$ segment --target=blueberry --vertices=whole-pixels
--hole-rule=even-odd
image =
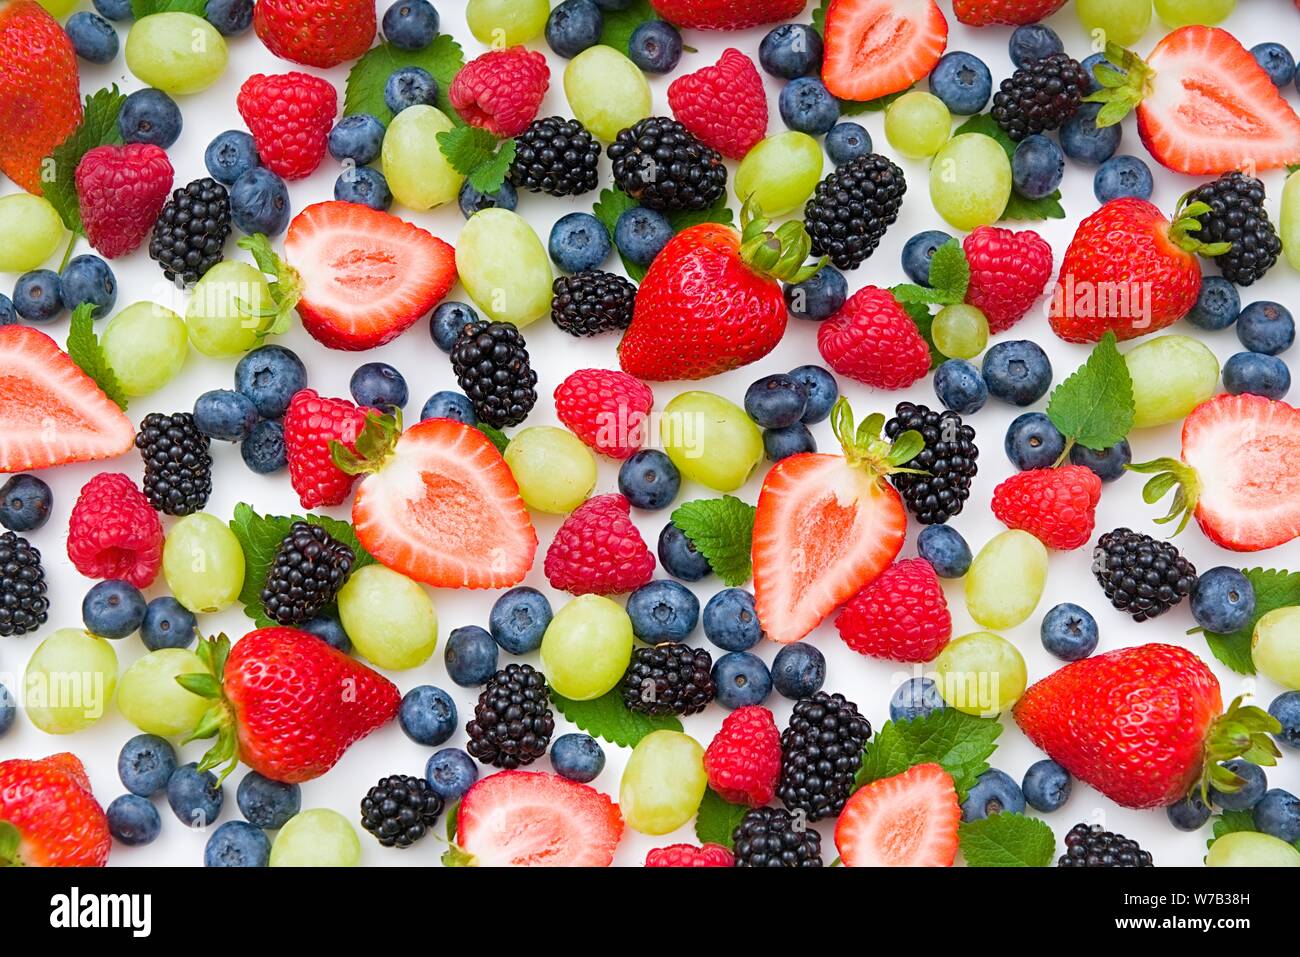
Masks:
[[[628,57],[643,72],[657,74],[668,74],[676,68],[683,50],[683,43],[680,31],[666,21],[656,19],[641,23],[633,32],[628,42]]]
[[[64,28],[75,52],[82,59],[95,64],[107,64],[115,58],[119,49],[119,40],[116,30],[108,20],[98,14],[85,11],[80,11],[69,16]]]
[[[761,67],[769,74],[781,79],[792,80],[815,73],[819,70],[822,62],[824,47],[821,35],[811,25],[786,23],[774,28],[765,35],[759,45],[759,59]]]
[[[173,145],[181,134],[183,122],[181,112],[175,101],[165,92],[151,87],[131,93],[123,102],[116,122],[123,142],[153,144],[165,150]]]
[[[539,649],[544,634],[553,617],[553,612],[549,601],[540,591],[527,586],[512,588],[496,600],[489,614],[489,629],[495,641],[508,653],[519,655]]]
[[[393,114],[398,114],[404,109],[417,105],[436,105],[438,90],[438,83],[428,71],[416,66],[405,66],[394,70],[389,76],[384,87],[384,103]]]
[[[139,630],[142,641],[146,648],[151,651],[167,648],[189,648],[197,638],[197,618],[172,596],[160,596],[149,601]]]
[[[1097,52],[1090,55],[1079,63],[1089,80],[1089,92],[1094,92],[1102,87],[1096,78],[1095,68],[1101,65],[1121,73],[1114,65],[1106,59],[1104,52]]]
[[[370,166],[348,167],[337,178],[334,185],[333,193],[336,200],[360,204],[381,212],[386,211],[391,207],[393,200],[392,193],[382,172]]]
[[[17,315],[13,305],[12,298],[0,292],[0,326],[4,326],[11,325],[17,322]]]
[[[446,748],[434,753],[426,763],[425,778],[431,789],[447,802],[458,800],[468,791],[478,778],[478,766],[464,750],[457,748]]]
[[[1256,301],[1247,305],[1241,310],[1236,323],[1236,333],[1243,346],[1251,352],[1274,356],[1286,351],[1293,344],[1295,337],[1295,323],[1290,311],[1279,303],[1268,301]]]
[[[647,267],[672,237],[674,232],[672,225],[662,213],[643,207],[637,206],[625,210],[617,219],[614,232],[614,241],[622,256],[636,265]]]
[[[130,793],[144,797],[149,797],[164,791],[172,774],[177,769],[177,758],[174,748],[165,738],[151,734],[139,734],[129,739],[119,753],[117,769],[120,780]]]
[[[783,296],[788,312],[794,317],[807,320],[818,321],[828,318],[840,309],[847,297],[847,281],[840,271],[829,265],[825,265],[810,278],[800,283],[783,285]]]
[[[816,440],[807,427],[801,421],[792,425],[779,428],[765,428],[762,433],[765,456],[770,462],[777,462],[792,455],[817,452]]]
[[[1094,175],[1093,184],[1094,194],[1099,203],[1105,203],[1117,198],[1134,197],[1141,199],[1150,199],[1154,186],[1154,181],[1150,169],[1145,162],[1135,156],[1124,154],[1111,157],[1101,164]]]
[[[6,685],[0,684],[0,737],[4,736],[13,725],[16,718],[17,708],[16,701]]]
[[[1056,605],[1044,616],[1040,628],[1040,635],[1043,646],[1050,654],[1064,661],[1075,661],[1088,657],[1096,649],[1099,639],[1097,623],[1090,613],[1078,605],[1069,602]]]
[[[657,553],[664,570],[677,579],[692,582],[700,580],[711,573],[712,569],[705,557],[697,551],[694,545],[674,523],[669,521],[661,531],[657,544]]]
[[[232,221],[239,230],[249,235],[261,233],[269,237],[277,236],[285,230],[290,217],[290,202],[287,188],[284,182],[278,175],[260,166],[254,166],[239,175],[231,187],[229,196]]]
[[[1071,464],[1084,466],[1092,470],[1104,482],[1114,481],[1125,473],[1125,467],[1131,462],[1131,449],[1127,440],[1123,439],[1104,450],[1094,450],[1078,444],[1071,447],[1069,457]]]
[[[404,407],[410,395],[405,379],[396,368],[384,362],[369,362],[358,367],[351,376],[349,386],[353,400],[360,406],[366,406],[388,411]]]
[[[807,396],[807,404],[801,421],[808,426],[826,420],[839,394],[838,386],[832,374],[821,366],[813,365],[803,365],[792,370],[789,374],[803,385]]]
[[[1296,62],[1288,50],[1277,42],[1264,42],[1250,48],[1250,53],[1276,86],[1280,88],[1290,85],[1296,77]]]
[[[384,125],[374,116],[366,113],[354,113],[343,117],[331,130],[327,142],[329,153],[340,162],[349,160],[359,167],[364,166],[379,158],[385,131]]]
[[[712,676],[717,689],[716,701],[724,707],[733,710],[742,707],[761,704],[769,695],[772,689],[772,678],[766,664],[759,658],[745,650],[722,655],[712,668]]]
[[[903,270],[912,282],[925,287],[929,287],[929,274],[931,259],[938,248],[953,240],[952,236],[943,231],[929,230],[913,235],[904,245],[901,258]]]
[[[621,465],[618,475],[618,488],[634,508],[654,510],[665,508],[674,501],[680,489],[681,479],[679,471],[666,454],[656,449],[644,449],[631,456]]]
[[[254,0],[207,0],[203,16],[224,36],[234,36],[244,33],[252,25]]]
[[[569,733],[561,736],[552,742],[550,750],[551,762],[556,772],[567,779],[586,784],[598,777],[605,765],[605,756],[598,742],[589,735],[580,733]]]
[[[1281,358],[1252,352],[1242,352],[1232,356],[1223,364],[1222,379],[1225,390],[1232,394],[1254,394],[1277,400],[1283,398],[1290,389],[1291,379],[1288,367]]]
[[[1004,441],[1004,449],[1009,460],[1021,471],[1052,467],[1065,451],[1066,440],[1046,414],[1041,412],[1030,412],[1019,415],[1009,426]]]
[[[1281,732],[1276,737],[1283,744],[1289,747],[1300,749],[1300,691],[1288,691],[1279,695],[1269,706],[1268,711],[1282,726]]]
[[[825,148],[833,164],[837,166],[843,165],[872,152],[872,140],[867,130],[859,124],[851,121],[842,121],[833,126],[827,134],[825,140]]]
[[[1037,23],[1019,26],[1012,32],[1008,45],[1008,50],[1011,61],[1018,68],[1023,68],[1033,61],[1045,58],[1054,54],[1064,52],[1063,42],[1053,29],[1043,24]]]
[[[59,275],[51,270],[39,269],[23,273],[16,282],[12,299],[13,306],[18,315],[29,322],[38,323],[49,321],[57,317],[64,309],[61,293],[61,285]]]
[[[1062,765],[1051,759],[1042,759],[1031,765],[1027,770],[1022,780],[1021,788],[1026,804],[1041,812],[1048,813],[1058,810],[1070,797],[1072,786],[1072,779],[1069,773]]]
[[[1260,831],[1292,844],[1300,839],[1300,798],[1285,790],[1278,788],[1274,788],[1267,791],[1254,807],[1254,823]]]
[[[1061,148],[1050,138],[1042,134],[1036,134],[1025,137],[1017,146],[1012,158],[1012,176],[1015,189],[1026,198],[1037,199],[1047,197],[1057,190],[1064,174],[1065,158]]]
[[[982,773],[968,792],[966,799],[961,805],[963,821],[977,821],[999,813],[1023,813],[1025,806],[1025,797],[1019,784],[1003,771],[991,767]]]
[[[937,397],[944,408],[962,415],[972,414],[984,406],[988,397],[988,389],[979,369],[972,363],[963,359],[949,359],[938,366],[934,374],[933,385]]]
[[[787,84],[781,92],[778,103],[780,115],[788,128],[815,136],[827,133],[838,121],[840,114],[839,103],[818,77],[804,76],[796,79]]]
[[[52,493],[48,485],[41,479],[29,474],[18,474],[10,477],[0,488],[0,522],[6,529],[17,532],[33,531],[42,527],[48,520],[53,503]]]
[[[106,262],[97,255],[83,254],[71,259],[60,273],[60,296],[67,309],[74,310],[79,304],[88,303],[92,306],[91,318],[100,318],[110,313],[117,298],[117,282],[113,272]]]
[[[1192,587],[1190,598],[1190,609],[1197,624],[1208,631],[1223,634],[1230,634],[1245,626],[1252,618],[1255,608],[1255,596],[1252,584],[1240,570],[1227,566],[1217,566],[1199,574]]]
[[[548,44],[558,56],[570,58],[599,43],[604,24],[603,14],[592,0],[565,0],[551,11],[545,27],[545,36]]]
[[[934,680],[928,677],[916,676],[906,680],[897,687],[891,696],[889,703],[889,713],[891,721],[908,721],[927,716],[946,707]],[[931,528],[940,528],[945,526],[927,526]]]
[[[654,580],[633,591],[627,600],[626,611],[631,620],[634,636],[649,644],[684,641],[694,630],[700,619],[700,605],[695,595],[678,582],[667,580]]]
[[[251,769],[239,783],[236,794],[237,804],[240,812],[249,823],[257,827],[272,830],[279,829],[301,810],[301,789],[299,785],[272,780]]]
[[[386,11],[382,19],[382,30],[384,38],[395,48],[406,51],[417,51],[428,47],[438,34],[440,22],[436,10],[428,0],[397,0]]]
[[[454,629],[448,637],[444,654],[445,666],[449,677],[456,685],[464,687],[474,687],[482,685],[496,672],[498,665],[499,648],[489,632],[478,626],[469,625]]]
[[[1198,790],[1194,790],[1182,799],[1166,808],[1167,816],[1171,825],[1181,831],[1195,831],[1202,827],[1211,817],[1212,811],[1202,800]]]
[[[219,134],[209,144],[205,151],[204,160],[206,169],[215,180],[227,186],[231,186],[247,171],[260,165],[254,140],[250,134],[239,130],[229,130]]]
[[[432,418],[447,418],[469,425],[476,425],[477,416],[471,401],[460,392],[443,390],[433,394],[425,403],[422,408],[420,417],[421,421]]]
[[[1237,775],[1244,783],[1237,791],[1221,791],[1211,785],[1209,789],[1209,799],[1211,804],[1225,811],[1244,811],[1252,809],[1260,802],[1268,788],[1267,778],[1262,768],[1243,759],[1236,759],[1222,763],[1222,767]]]
[[[107,639],[121,639],[133,633],[140,628],[146,613],[147,603],[140,590],[128,582],[116,579],[109,579],[95,584],[84,597],[81,611],[86,629],[93,634]]]
[[[806,410],[807,394],[802,384],[790,375],[778,373],[766,376],[752,383],[744,395],[744,410],[755,423],[764,428],[780,428],[800,422]]]
[[[939,577],[952,579],[964,576],[968,570],[972,561],[972,551],[962,535],[957,530],[946,524],[925,526],[917,538],[918,555],[929,563]]]
[[[212,771],[198,771],[195,761],[175,768],[165,787],[169,806],[180,821],[189,827],[202,829],[213,823],[219,818],[224,801],[224,789]]]
[[[551,258],[561,270],[572,273],[597,269],[603,265],[612,251],[612,242],[608,231],[601,222],[588,212],[573,212],[561,217],[552,227],[548,242],[548,251]]]
[[[987,350],[982,363],[982,373],[990,394],[994,397],[1014,405],[1025,406],[1033,403],[1046,394],[1052,382],[1052,368],[1046,353],[1034,342],[1027,340],[1010,340],[997,343]]]
[[[205,392],[196,399],[193,409],[195,426],[206,435],[214,439],[238,442],[248,438],[259,419],[258,411],[251,399],[240,392],[228,389],[217,389]]]
[[[328,615],[319,615],[298,626],[303,630],[320,638],[332,647],[346,654],[351,652],[352,648],[351,640],[339,619]]]
[[[274,474],[287,466],[287,450],[284,437],[283,425],[277,420],[263,420],[254,427],[248,438],[240,444],[241,456],[247,467],[256,474]]]
[[[133,13],[130,0],[93,0],[93,7],[104,17],[113,21],[125,21],[133,19]]]
[[[732,587],[720,591],[713,595],[705,605],[702,616],[703,629],[707,640],[718,647],[730,652],[744,651],[754,646],[764,635],[757,613],[753,594],[745,589]]]
[[[296,353],[280,345],[263,345],[253,350],[240,359],[235,369],[234,382],[236,390],[251,401],[258,415],[268,419],[278,418],[284,415],[294,394],[306,387],[308,382],[306,367]]]
[[[401,728],[408,738],[419,744],[434,746],[442,744],[449,739],[456,729],[457,721],[457,710],[453,699],[442,689],[429,685],[421,685],[410,690],[403,698],[399,708],[398,719]]]
[[[207,841],[204,852],[204,867],[265,867],[269,865],[271,844],[265,833],[258,827],[243,821],[228,821],[216,828]]]
[[[518,197],[516,188],[507,179],[495,192],[489,193],[480,192],[467,179],[458,193],[458,206],[463,216],[467,219],[483,209],[499,208],[511,211],[517,209]]]
[[[433,312],[430,318],[430,334],[437,348],[449,354],[464,325],[478,320],[478,314],[469,304],[457,301],[447,301],[440,304]]]
[[[946,104],[951,113],[958,115],[974,115],[982,111],[992,95],[992,76],[984,62],[974,55],[963,51],[951,51],[942,56],[929,76],[930,91]]]
[[[773,686],[780,695],[793,700],[810,697],[822,688],[826,675],[826,661],[824,655],[816,648],[805,641],[785,645],[779,650],[773,661],[771,672]]]
[[[142,846],[153,842],[159,835],[161,828],[161,821],[158,811],[148,799],[134,794],[126,794],[118,797],[111,802],[105,811],[109,832],[116,841],[127,846]]]
[[[1197,301],[1184,318],[1195,326],[1212,331],[1224,329],[1236,322],[1240,313],[1240,297],[1234,285],[1228,280],[1218,276],[1208,276],[1203,278]]]
[[[1078,162],[1093,165],[1099,165],[1112,157],[1118,148],[1123,128],[1117,123],[1107,126],[1098,126],[1096,120],[1101,108],[1099,103],[1083,103],[1071,118],[1064,123],[1058,132],[1061,147],[1065,154]]]

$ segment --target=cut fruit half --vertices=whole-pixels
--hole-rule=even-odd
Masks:
[[[947,867],[953,865],[959,844],[958,828],[961,820],[961,810],[952,778],[938,763],[919,764],[901,774],[867,783],[850,797],[836,823],[834,840],[843,864],[852,867]]]
[[[823,81],[830,92],[843,100],[868,101],[907,89],[931,71],[946,49],[948,23],[934,0],[832,0],[826,13],[824,35]]]

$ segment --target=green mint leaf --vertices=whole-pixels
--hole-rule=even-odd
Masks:
[[[515,155],[515,144],[513,140],[499,141],[491,132],[478,128],[465,125],[439,133],[436,137],[440,151],[454,169],[467,176],[472,187],[482,193],[494,193],[501,188]]]
[[[671,519],[706,559],[713,570],[728,586],[737,587],[747,582],[752,574],[751,555],[753,527],[756,508],[733,496],[725,495],[717,499],[703,499],[684,503],[672,512]]]
[[[74,233],[81,233],[83,229],[75,183],[75,172],[85,153],[97,146],[122,143],[116,119],[126,98],[114,85],[89,95],[85,99],[82,121],[75,131],[46,158],[42,168],[42,189],[45,197],[59,214],[65,226]]]
[[[1047,406],[1047,414],[1059,431],[1069,440],[1095,450],[1104,450],[1125,438],[1133,426],[1135,409],[1131,377],[1127,365],[1117,348],[1114,332],[1107,332],[1094,348],[1086,363],[1053,390]]]
[[[504,184],[516,154],[516,142],[511,139],[503,142],[492,158],[476,167],[469,175],[468,179],[471,186],[483,194],[495,194]]]
[[[818,34],[824,35],[826,14],[832,0],[821,0],[812,13],[811,25]]]
[[[1056,839],[1050,827],[1041,820],[1016,813],[1002,812],[976,821],[964,822],[959,825],[960,848],[968,866],[975,867],[1049,867],[1055,857]]]
[[[938,305],[945,304],[946,296],[942,291],[936,289],[909,283],[904,283],[889,288],[891,292],[900,304]]]
[[[695,832],[700,842],[717,844],[731,849],[733,845],[733,831],[750,808],[746,805],[738,805],[727,802],[711,788],[707,788],[698,810],[695,823]]]
[[[1009,159],[1013,156],[1017,144],[997,124],[989,114],[978,114],[970,117],[953,131],[953,136],[969,133],[978,133],[988,136],[996,141],[1005,151]]]
[[[1065,218],[1065,212],[1060,202],[1061,196],[1060,190],[1040,199],[1029,199],[1012,190],[1006,207],[999,218],[1000,221],[1036,221]]]
[[[929,309],[929,305],[923,302],[911,302],[900,300],[902,306],[917,327],[918,331],[928,346],[930,353],[930,366],[932,370],[948,358],[941,353],[934,342],[932,333],[933,317]]]
[[[675,715],[653,716],[631,711],[624,705],[620,689],[616,688],[601,697],[586,701],[577,701],[565,698],[551,691],[552,705],[569,721],[585,732],[622,747],[634,747],[642,738],[656,730],[682,731],[681,721]]]
[[[73,311],[67,341],[67,351],[74,363],[99,386],[106,396],[123,410],[127,409],[128,399],[106,357],[93,327],[93,304],[83,302]]]
[[[883,111],[894,101],[912,89],[908,88],[867,101],[839,100],[840,112],[841,117],[855,116],[863,113]]]
[[[480,422],[476,424],[476,428],[489,438],[500,453],[504,454],[510,443],[510,439],[499,429],[486,423]]]
[[[960,244],[954,239],[944,243],[935,250],[930,263],[929,272],[929,286],[942,297],[942,304],[958,304],[964,302],[970,279],[970,267]]]
[[[625,55],[629,53],[630,40],[633,33],[641,24],[650,21],[660,19],[648,0],[636,0],[624,10],[602,10],[603,18],[603,27],[598,43],[610,47]]]
[[[1256,673],[1251,651],[1251,641],[1256,624],[1265,614],[1278,608],[1300,605],[1300,573],[1274,569],[1253,568],[1242,570],[1254,589],[1256,602],[1253,616],[1243,627],[1230,634],[1221,634],[1205,631],[1205,637],[1212,652],[1221,662],[1238,673],[1252,675]]]
[[[926,716],[907,721],[887,721],[866,745],[861,766],[856,777],[857,786],[902,773],[918,764],[932,762],[940,764],[953,778],[959,798],[963,800],[980,775],[989,767],[987,760],[996,749],[996,741],[1002,730],[999,721],[971,716],[952,708],[943,708]]]
[[[605,226],[612,242],[618,218],[626,211],[639,205],[632,197],[618,189],[610,187],[602,190],[597,201],[593,206],[593,215]],[[640,282],[645,276],[646,268],[630,261],[620,252],[620,257],[627,275],[635,282]]]
[[[390,74],[396,69],[407,66],[415,66],[425,69],[438,81],[437,107],[458,125],[464,123],[452,106],[447,93],[454,78],[464,64],[464,54],[458,43],[449,35],[440,33],[428,47],[418,51],[402,51],[386,43],[373,47],[354,63],[347,76],[343,114],[369,113],[386,126],[394,117],[384,102],[384,88]]]
[[[712,223],[733,226],[735,221],[732,211],[727,207],[727,195],[725,190],[711,206],[703,210],[674,211],[665,214],[676,233],[691,227],[705,223]]]
[[[131,0],[132,16],[136,21],[146,16],[166,12],[181,12],[203,17],[206,11],[206,0]]]

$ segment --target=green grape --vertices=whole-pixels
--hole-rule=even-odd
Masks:
[[[163,552],[163,573],[169,589],[175,598],[190,611],[196,613],[218,612],[233,604],[241,592],[245,574],[245,558],[238,539],[228,526],[214,515],[198,512],[179,519],[166,535]]]
[[[593,135],[606,142],[614,140],[619,131],[650,115],[652,108],[651,92],[644,74],[624,55],[608,46],[596,45],[580,53],[570,61],[565,70],[563,81],[566,96],[574,115]]]
[[[549,15],[549,0],[468,0],[465,12],[467,25],[475,38],[485,45],[498,49],[526,43],[537,38],[542,34]]]
[[[64,238],[65,230],[62,221],[52,205],[45,198],[25,193],[14,193],[0,198],[0,272],[20,273],[38,268],[54,253]]]
[[[702,391],[687,391],[675,397],[665,407],[660,427],[661,441],[668,456],[686,478],[722,492],[734,491],[743,485],[764,455],[761,431],[739,406],[715,394]]]
[[[1033,612],[1041,597],[1047,576],[1048,558],[1046,548],[1037,538],[1022,530],[1008,530],[991,538],[974,558],[965,579],[965,593],[967,608],[972,618],[986,628],[1006,629],[1024,622]]]
[[[1182,335],[1165,335],[1146,341],[1124,355],[1132,382],[1135,412],[1134,427],[1145,428],[1180,421],[1198,405],[1216,393],[1220,369],[1217,357],[1206,345],[1194,338]]]
[[[382,565],[372,564],[356,570],[337,595],[340,619],[357,652],[377,666],[393,670],[409,669],[424,663],[430,658],[436,645],[438,629],[436,612],[430,595],[419,583]]]
[[[1094,38],[1094,49],[1098,49],[1106,41],[1128,46],[1140,39],[1150,23],[1152,12],[1151,0],[1076,0],[1075,8],[1079,21]]]
[[[618,685],[630,663],[633,644],[633,634],[630,618],[620,605],[602,596],[587,594],[572,599],[557,612],[545,631],[540,650],[543,670],[551,687],[561,696],[574,700],[590,700],[600,697]]]
[[[207,674],[207,669],[195,653],[187,649],[165,648],[148,653],[134,662],[122,675],[118,689],[118,707],[127,720],[144,732],[166,737],[174,737],[192,732],[213,702],[187,690],[176,681],[177,676],[185,674]]]
[[[66,734],[84,729],[96,723],[104,714],[113,696],[118,676],[117,656],[110,643],[81,629],[58,629],[38,646],[29,659],[24,678],[24,703],[28,719],[39,729],[50,734]]]
[[[982,717],[993,717],[1008,710],[1024,693],[1027,683],[1027,672],[1025,662],[1019,650],[1003,637],[989,632],[974,632],[952,640],[933,662],[938,688],[946,703],[964,713]]]
[[[476,304],[493,320],[510,322],[522,327],[549,313],[552,296],[553,275],[548,254],[531,225],[517,213],[500,208],[489,208],[476,213],[463,226],[456,244],[456,263],[460,281]]]
[[[131,26],[125,45],[125,57],[128,70],[143,82],[173,95],[193,94],[206,89],[218,80],[226,69],[228,55],[227,46],[222,36],[207,20],[189,13],[177,12],[162,12],[143,17]]]
[[[946,221],[958,229],[967,230],[996,222],[1003,212],[1010,197],[1012,184],[1010,162],[1005,151],[993,138],[977,133],[966,133],[951,138],[937,153],[930,169],[929,185],[931,199],[935,209]]]
[[[1287,176],[1282,194],[1279,233],[1287,261],[1294,268],[1300,271],[1300,170]]]
[[[38,0],[41,6],[45,8],[51,15],[57,19],[61,19],[69,14],[77,6],[77,0]]]
[[[1282,607],[1266,613],[1256,623],[1252,637],[1252,657],[1258,671],[1280,684],[1291,689],[1300,689],[1300,607]]]
[[[821,176],[823,165],[823,152],[819,143],[805,132],[787,131],[761,140],[741,160],[735,176],[734,191],[740,203],[752,196],[763,213],[769,217],[783,216],[801,207],[812,194]]]
[[[108,363],[128,396],[143,396],[156,391],[172,380],[184,364],[189,349],[187,325],[180,316],[160,305],[150,302],[138,302],[125,308],[110,320],[101,337],[101,345]]]
[[[1220,23],[1232,13],[1235,7],[1235,0],[1154,0],[1155,12],[1168,27],[1175,28],[1195,24],[1210,26]]]
[[[248,262],[227,260],[214,265],[193,288],[186,315],[190,341],[199,352],[212,357],[227,357],[241,355],[258,345],[261,340],[259,333],[269,321],[258,313],[273,311],[274,307],[271,291],[263,273]]]
[[[885,112],[884,124],[887,141],[905,156],[918,159],[934,155],[951,137],[951,115],[945,103],[932,93],[914,90],[904,94],[890,103]]]
[[[395,200],[413,210],[424,211],[456,199],[465,177],[450,164],[438,146],[436,135],[454,129],[454,123],[446,114],[431,105],[421,104],[404,109],[390,123],[383,140],[381,151],[382,170]]]
[[[1207,867],[1300,867],[1300,850],[1280,839],[1261,832],[1249,831],[1234,831],[1215,839],[1206,856],[1205,863]]]
[[[659,835],[673,831],[685,824],[697,812],[708,782],[703,763],[704,750],[697,741],[684,733],[668,730],[658,730],[647,735],[637,743],[625,766],[620,786],[619,807],[628,826],[644,834]]]
[[[359,867],[361,856],[361,845],[354,826],[346,817],[331,809],[317,808],[302,811],[290,819],[276,834],[270,853],[269,867]]]
[[[594,488],[597,477],[596,461],[590,450],[571,431],[546,425],[523,429],[513,436],[504,454],[504,458],[519,486],[521,496],[530,509],[553,514],[567,514],[583,502]]]
[[[982,311],[973,305],[953,304],[942,308],[933,321],[931,332],[935,345],[942,354],[951,358],[970,359],[980,354],[987,344],[989,336],[988,322]]]

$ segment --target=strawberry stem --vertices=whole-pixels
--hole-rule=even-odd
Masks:
[[[924,438],[917,430],[908,430],[899,434],[892,442],[882,437],[881,433],[886,420],[882,413],[872,413],[855,428],[853,413],[846,398],[840,397],[832,408],[831,417],[832,428],[841,445],[850,466],[864,468],[878,478],[893,473],[925,474],[923,470],[903,467],[912,460],[924,449]]]
[[[1175,214],[1175,219],[1170,228],[1169,239],[1182,249],[1206,257],[1213,257],[1227,253],[1231,248],[1232,242],[1205,243],[1190,234],[1201,230],[1202,226],[1199,217],[1211,211],[1211,207],[1203,202],[1186,203],[1192,192],[1188,191],[1180,199]]]
[[[258,268],[264,273],[273,277],[269,284],[274,309],[253,310],[247,303],[239,303],[245,311],[264,320],[257,331],[259,342],[270,335],[278,335],[288,331],[291,314],[301,298],[301,277],[297,271],[274,252],[267,237],[263,234],[257,233],[240,239],[236,245],[250,252]]]
[[[756,200],[751,196],[744,201],[741,212],[741,258],[755,273],[787,283],[796,284],[811,278],[829,261],[824,257],[812,264],[805,264],[811,252],[811,240],[802,222],[795,220],[788,221],[773,231],[768,230],[769,221],[764,217]]]
[[[1233,700],[1226,712],[1211,724],[1204,743],[1204,763],[1199,784],[1201,798],[1208,803],[1208,792],[1210,788],[1227,793],[1237,791],[1246,784],[1245,780],[1224,766],[1223,762],[1238,758],[1259,766],[1274,766],[1282,755],[1272,736],[1281,732],[1280,722],[1262,708],[1242,705],[1243,698],[1240,696]]]
[[[378,471],[391,454],[402,431],[402,414],[398,408],[391,413],[383,414],[373,411],[366,412],[366,421],[354,444],[354,449],[350,449],[337,440],[331,440],[329,444],[332,462],[347,475],[358,475]]]
[[[237,724],[232,706],[223,694],[222,679],[231,644],[223,633],[211,638],[200,638],[196,654],[208,671],[178,675],[176,680],[183,688],[201,697],[214,702],[182,743],[214,737],[218,739],[197,764],[197,768],[201,773],[224,765],[218,776],[218,783],[223,782],[238,764]]]
[[[1098,127],[1112,126],[1118,123],[1153,92],[1155,74],[1147,64],[1134,53],[1114,43],[1107,43],[1105,50],[1105,62],[1094,65],[1093,76],[1101,88],[1084,97],[1082,101],[1102,104],[1095,121]]]
[[[1158,524],[1167,524],[1179,519],[1179,523],[1170,538],[1182,532],[1195,511],[1200,491],[1199,479],[1194,469],[1177,459],[1162,457],[1148,462],[1126,465],[1126,469],[1137,473],[1154,475],[1143,487],[1142,496],[1147,505],[1154,504],[1172,489],[1176,490],[1167,515],[1155,520]]]

